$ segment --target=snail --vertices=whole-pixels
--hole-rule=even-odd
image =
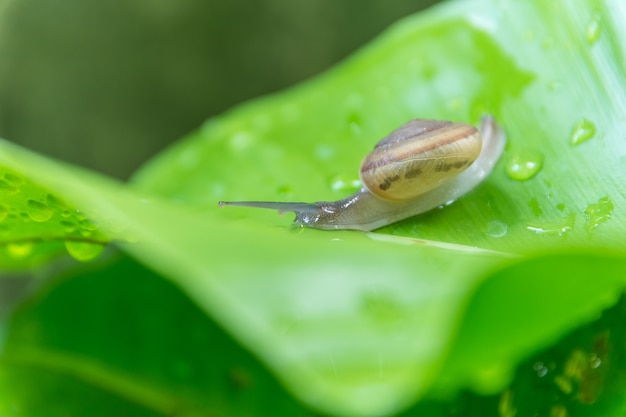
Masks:
[[[364,158],[360,170],[360,176],[363,187],[353,195],[335,202],[317,202],[313,203],[253,201],[219,202],[219,206],[240,206],[273,209],[283,212],[293,212],[296,216],[293,224],[321,229],[348,229],[370,231],[452,202],[474,188],[488,176],[503,152],[505,141],[504,132],[491,116],[484,116],[478,129],[465,123],[422,119],[414,119],[403,125],[378,142],[373,151]]]

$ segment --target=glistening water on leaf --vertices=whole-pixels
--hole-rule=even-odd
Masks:
[[[101,212],[115,229],[139,242],[120,247],[171,280],[199,306],[259,357],[299,399],[332,415],[361,416],[391,415],[437,390],[450,396],[466,387],[493,392],[505,387],[517,363],[614,302],[623,288],[624,254],[600,255],[591,248],[622,251],[626,225],[623,211],[626,145],[621,137],[626,121],[618,116],[626,108],[624,63],[615,57],[625,57],[626,5],[610,1],[510,2],[503,0],[453,2],[400,22],[341,66],[294,89],[244,105],[214,119],[140,170],[130,187],[38,156],[1,141],[0,164],[44,187],[96,219]],[[417,117],[475,122],[484,113],[494,114],[507,133],[509,148],[486,181],[453,204],[381,229],[378,233],[448,243],[444,245],[400,245],[412,239],[372,239],[362,233],[288,229],[288,220],[260,211],[218,210],[216,201],[280,197],[287,192],[294,201],[337,200],[346,197],[346,189],[331,187],[335,178],[350,178],[375,141],[407,120]],[[573,147],[571,136],[582,120],[594,121],[595,134],[584,133]],[[560,255],[536,259],[532,254],[558,248]],[[534,156],[513,157],[524,149],[540,153],[541,165]],[[590,21],[601,22],[601,29],[589,32]],[[470,246],[494,251],[466,250]]]
[[[0,252],[0,269],[21,269],[42,264],[58,256],[63,253],[68,253],[79,261],[86,261],[95,258],[115,235],[112,230],[107,230],[104,222],[100,218],[96,224],[93,218],[89,218],[85,214],[69,205],[57,196],[64,193],[62,187],[52,192],[29,179],[26,172],[0,168]],[[67,247],[67,252],[62,247]]]

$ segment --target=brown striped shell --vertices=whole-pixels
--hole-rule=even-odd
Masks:
[[[403,125],[381,140],[362,162],[360,173],[362,183],[371,193],[382,199],[400,201],[409,200],[430,191],[449,179],[453,178],[471,165],[481,152],[481,136],[476,128],[468,124],[426,119],[414,119]]]

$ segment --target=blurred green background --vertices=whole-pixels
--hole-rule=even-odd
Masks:
[[[293,85],[326,69],[369,41],[397,19],[434,4],[436,0],[297,0],[285,1],[267,0],[213,1],[191,0],[137,0],[125,1],[65,0],[52,2],[43,0],[0,0],[0,136],[42,153],[125,179],[144,161],[175,140],[194,130],[206,119],[242,101]]]

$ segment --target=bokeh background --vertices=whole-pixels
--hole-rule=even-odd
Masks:
[[[42,153],[125,179],[143,162],[172,142],[198,127],[203,121],[242,101],[282,89],[323,71],[368,42],[396,20],[434,4],[436,0],[128,0],[0,0],[0,136]]]

